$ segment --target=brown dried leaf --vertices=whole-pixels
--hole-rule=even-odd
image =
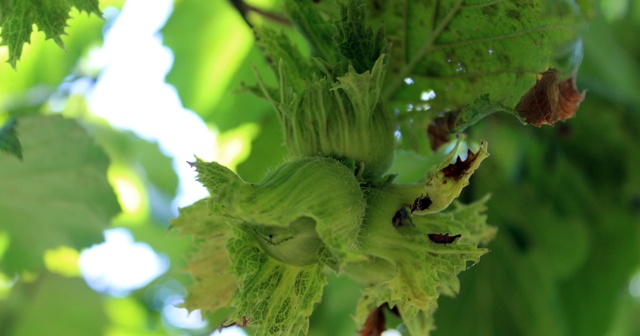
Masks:
[[[426,196],[421,196],[415,199],[412,205],[411,210],[412,214],[414,212],[426,210],[430,207],[433,202],[432,201],[428,195]]]
[[[470,169],[478,156],[479,151],[475,153],[468,149],[467,159],[463,160],[459,157],[457,158],[455,162],[449,165],[442,169],[442,172],[446,178],[450,178],[456,180],[461,179]]]
[[[238,323],[234,322],[229,324],[225,324],[225,322],[221,323],[221,324],[217,329],[218,331],[222,331],[223,329],[228,328],[233,326],[237,326],[238,327],[243,328],[247,327],[249,321],[248,320],[245,316],[242,316],[242,323]]]
[[[358,331],[361,336],[380,336],[385,329],[385,318],[383,310],[383,306],[381,306],[370,312],[366,320],[364,325],[361,330]]]
[[[450,236],[449,233],[440,234],[434,233],[430,233],[432,234],[428,234],[429,239],[433,242],[437,244],[449,244],[454,242],[457,238],[461,237],[461,234]]]
[[[521,99],[514,109],[525,122],[539,127],[543,124],[553,125],[557,121],[563,121],[574,116],[577,109],[585,96],[585,91],[578,93],[575,83],[575,76],[562,80],[558,78],[556,69],[551,69],[543,73],[536,83]]]
[[[443,116],[435,118],[432,122],[427,129],[427,134],[430,144],[432,150],[435,151],[439,149],[442,145],[447,144],[450,140],[449,135],[455,127],[455,122],[458,116],[459,112],[448,112]]]

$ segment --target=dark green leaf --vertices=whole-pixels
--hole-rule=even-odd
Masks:
[[[341,16],[340,21],[336,22],[337,35],[334,38],[342,55],[348,60],[358,73],[372,69],[380,55],[389,51],[383,29],[381,27],[374,33],[371,27],[367,27],[365,5],[357,1],[350,1],[341,7]]]
[[[11,118],[0,130],[0,150],[13,155],[22,161],[22,149],[16,130],[16,120]]]
[[[471,3],[460,0],[419,2],[398,0],[383,3],[372,10],[374,20],[383,20],[387,36],[393,45],[388,79],[384,97],[398,104],[421,104],[425,102],[423,93],[432,90],[436,96],[428,100],[428,104],[437,111],[462,108],[471,103],[483,94],[489,94],[492,100],[508,107],[513,107],[524,93],[535,83],[537,75],[554,66],[554,59],[557,49],[573,43],[585,22],[571,0],[552,5],[542,0],[512,1],[495,1],[480,3]],[[405,85],[404,78],[412,78],[413,84]]]

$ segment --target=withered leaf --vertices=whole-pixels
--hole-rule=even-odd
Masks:
[[[383,309],[384,305],[383,305],[370,312],[363,326],[359,331],[360,336],[380,336],[385,329],[385,318]]]
[[[565,79],[559,79],[556,69],[551,69],[543,73],[536,83],[521,99],[514,109],[525,122],[539,127],[544,124],[552,125],[558,121],[563,121],[574,116],[576,111],[583,100],[585,96],[585,91],[578,93],[575,83],[575,76]]]
[[[458,116],[458,112],[448,112],[443,116],[435,118],[432,122],[427,128],[427,134],[430,144],[431,149],[434,151],[438,150],[441,146],[449,142],[449,135],[455,127],[455,121]]]
[[[458,180],[464,176],[469,170],[472,165],[480,152],[480,151],[474,153],[470,150],[468,150],[467,160],[466,158],[463,162],[459,156],[455,162],[449,165],[442,169],[442,173],[443,173],[445,177],[455,179],[453,180]]]
[[[454,242],[457,238],[461,237],[461,234],[459,234],[451,236],[447,233],[442,234],[432,233],[428,235],[429,239],[433,242],[437,244],[449,244]]]
[[[228,324],[224,324],[224,322],[219,326],[217,330],[220,331],[226,328],[233,327],[231,326],[236,326],[242,328],[243,328],[247,327],[248,323],[248,319],[244,316],[242,318],[242,323],[240,324],[235,322],[233,323]]]

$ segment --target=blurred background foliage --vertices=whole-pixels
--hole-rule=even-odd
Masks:
[[[470,140],[489,140],[491,155],[462,195],[469,202],[491,192],[488,220],[500,230],[486,257],[461,277],[461,293],[455,298],[442,298],[436,316],[438,335],[640,335],[640,207],[640,44],[636,43],[640,25],[640,3],[626,0],[594,0],[593,22],[584,38],[584,60],[578,74],[578,87],[589,91],[575,118],[552,127],[526,127],[507,115],[493,115],[468,130]],[[85,269],[104,267],[103,272],[134,274],[125,261],[134,254],[115,255],[98,265],[84,265],[91,251],[105,243],[101,237],[81,237],[62,244],[55,240],[43,252],[39,267],[8,260],[11,249],[31,249],[30,240],[17,240],[0,218],[0,335],[210,335],[222,321],[223,313],[205,315],[206,323],[174,307],[184,296],[190,277],[182,272],[191,241],[168,231],[169,220],[176,215],[181,182],[175,169],[187,163],[177,161],[159,141],[96,116],[87,100],[112,65],[94,61],[105,36],[134,3],[149,10],[157,4],[150,0],[104,0],[99,2],[106,19],[73,13],[65,39],[66,52],[35,31],[15,72],[7,63],[0,64],[0,124],[12,117],[59,114],[77,121],[111,159],[107,175],[119,201],[121,212],[99,230],[108,230],[105,238],[129,242],[130,251],[152,251],[151,260],[159,265],[151,277],[119,290],[109,283],[91,278]],[[253,66],[269,81],[274,81],[246,23],[229,1],[175,0],[165,26],[156,34],[173,53],[173,65],[165,79],[176,90],[184,107],[195,112],[216,137],[194,140],[210,143],[211,157],[228,165],[249,181],[256,181],[285,158],[280,126],[269,104],[249,94],[236,92],[243,82],[254,83]],[[351,319],[360,287],[347,279],[333,277],[312,319],[311,335],[355,335],[356,327]],[[399,150],[393,168],[405,182],[430,165],[430,159]],[[53,218],[48,222],[23,223],[25,232],[38,241],[50,230],[73,230],[57,223],[66,218]],[[248,2],[257,7],[277,12],[278,0],[259,0]],[[155,109],[147,120],[151,126],[164,111]],[[39,212],[38,199],[31,199],[30,208]],[[264,17],[251,15],[249,20],[258,24]],[[12,178],[0,167],[0,180]],[[81,234],[81,230],[61,233],[70,236]],[[6,60],[6,49],[2,47],[0,57]],[[5,199],[9,199],[8,190],[0,190]]]

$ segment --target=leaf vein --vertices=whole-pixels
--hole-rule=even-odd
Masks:
[[[416,54],[407,65],[406,64],[395,78],[390,84],[388,89],[383,93],[383,101],[388,101],[391,96],[399,89],[402,83],[402,79],[407,76],[432,48],[435,41],[445,29],[453,18],[459,11],[462,6],[463,0],[457,0],[454,6],[432,32],[429,37],[425,42],[423,46]],[[436,15],[434,15],[434,24]]]
[[[482,38],[475,39],[469,40],[446,44],[433,45],[429,51],[455,48],[471,44],[487,42],[491,41],[495,41],[504,40],[542,31],[560,29],[571,29],[573,26],[566,24],[556,25],[542,26],[528,29],[508,34],[497,36]]]
[[[496,1],[491,1],[486,3],[471,5],[464,5],[460,8],[463,9],[478,9],[492,6],[503,2],[506,0],[494,0]]]

